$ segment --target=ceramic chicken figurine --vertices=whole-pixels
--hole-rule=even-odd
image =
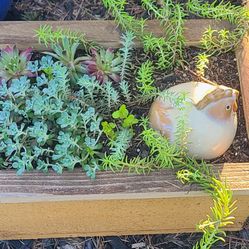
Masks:
[[[188,82],[171,87],[167,91],[170,93],[186,93],[186,100],[189,104],[186,110],[186,122],[188,125],[190,130],[187,139],[187,149],[189,155],[199,159],[211,159],[221,156],[230,146],[235,136],[237,128],[237,101],[239,93],[238,91],[221,85],[213,85],[201,82]],[[182,115],[178,109],[172,105],[169,100],[164,100],[160,97],[154,101],[151,107],[149,115],[151,126],[173,142],[175,141],[175,134],[179,115]]]

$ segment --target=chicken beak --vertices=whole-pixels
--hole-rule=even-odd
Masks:
[[[239,97],[239,91],[237,90],[233,90],[233,94],[235,95],[236,99],[237,101]]]
[[[238,105],[236,100],[233,104],[232,108],[233,112],[237,112],[238,108]]]
[[[233,90],[233,95],[235,96],[235,100],[232,107],[233,112],[237,112],[238,108],[238,104],[237,103],[239,96],[239,91],[237,90]]]

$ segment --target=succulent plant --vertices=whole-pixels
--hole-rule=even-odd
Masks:
[[[29,48],[21,52],[18,50],[16,46],[11,47],[7,45],[7,47],[1,50],[0,65],[0,85],[2,81],[2,80],[9,81],[10,79],[17,78],[20,76],[24,76],[25,75],[30,77],[33,76],[32,72],[27,69],[27,64],[30,60],[32,55],[32,48]]]
[[[114,81],[114,82],[118,82],[120,81],[120,77],[122,58],[120,55],[115,54],[113,49],[111,48],[106,49],[108,50],[102,49],[100,49],[99,52],[95,49],[91,49],[92,55],[92,56],[84,61],[83,64],[85,66],[87,73],[91,76],[95,76],[97,80],[101,83],[103,83],[109,80],[110,79]]]
[[[62,36],[62,40],[61,44],[57,43],[55,43],[51,44],[51,49],[52,47],[53,52],[44,52],[44,53],[53,57],[59,61],[65,66],[68,68],[70,77],[73,82],[77,82],[77,81],[80,77],[81,74],[85,73],[85,69],[82,67],[81,62],[88,58],[85,56],[81,57],[77,57],[76,55],[77,49],[78,49],[80,44],[76,40],[76,42],[70,40],[68,37],[64,36],[63,38]]]

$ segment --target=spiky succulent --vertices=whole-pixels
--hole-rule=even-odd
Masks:
[[[76,42],[70,40],[68,37],[64,36],[63,38],[62,36],[61,44],[57,43],[51,44],[51,49],[52,47],[53,52],[43,52],[53,57],[59,61],[65,66],[68,68],[70,77],[73,82],[75,83],[79,79],[81,74],[85,73],[84,69],[81,65],[81,62],[88,58],[83,56],[79,57],[78,57],[76,53],[79,47],[80,43],[76,41]]]
[[[8,81],[12,79],[17,78],[20,76],[25,76],[23,75],[29,76],[33,76],[33,74],[27,69],[27,65],[31,58],[32,54],[32,49],[30,48],[27,49],[21,52],[20,52],[16,46],[11,47],[9,46],[5,46],[7,47],[1,50],[0,65],[0,85],[3,80]]]
[[[87,73],[91,76],[95,76],[97,80],[101,83],[103,83],[109,80],[113,80],[115,82],[119,82],[120,80],[120,76],[122,59],[120,55],[119,54],[115,54],[113,49],[111,48],[106,49],[108,50],[102,49],[100,49],[99,52],[95,49],[91,50],[92,54],[93,55],[83,62],[84,67],[85,66]]]

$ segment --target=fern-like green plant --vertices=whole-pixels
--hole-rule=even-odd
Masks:
[[[205,53],[201,53],[197,55],[196,60],[197,58],[196,64],[196,68],[197,74],[203,77],[205,76],[205,69],[207,69],[208,68],[209,60],[210,55],[208,55]]]
[[[141,98],[142,102],[145,102],[155,96],[155,94],[157,90],[155,86],[152,84],[154,84],[153,73],[154,69],[153,65],[151,61],[147,60],[146,62],[142,63],[137,73],[136,82],[138,83],[137,87],[141,95]]]
[[[36,30],[35,30],[39,43],[44,45],[47,47],[51,46],[53,44],[61,44],[62,40],[66,37],[70,42],[71,43],[79,43],[80,47],[87,51],[88,51],[92,48],[94,48],[98,47],[98,45],[86,39],[85,35],[79,32],[72,31],[68,29],[63,29],[59,28],[53,29],[52,26],[48,25],[44,24],[46,25],[42,25]]]
[[[113,159],[120,160],[124,159],[126,151],[130,145],[133,134],[131,130],[129,129],[124,128],[117,132],[117,136],[115,140],[111,140],[110,143],[110,148],[111,152],[110,155],[111,155]]]
[[[102,0],[102,2],[115,19],[116,22],[126,31],[130,31],[134,33],[137,36],[141,37],[144,31],[145,24],[145,20],[143,19],[136,20],[133,16],[131,16],[125,11],[125,7],[127,3],[126,0]]]
[[[122,60],[121,70],[120,74],[121,80],[122,81],[127,77],[129,68],[130,68],[131,64],[131,58],[132,54],[131,51],[133,48],[134,44],[133,39],[134,41],[135,37],[133,33],[129,31],[128,31],[121,36],[121,41],[122,47],[118,50],[121,52]]]
[[[233,194],[229,188],[226,183],[221,182],[220,180],[216,179],[213,173],[209,171],[208,173],[202,170],[195,170],[186,168],[177,172],[177,178],[183,183],[196,183],[201,185],[205,191],[209,193],[213,198],[213,207],[211,207],[211,215],[208,215],[206,220],[200,222],[200,223],[197,227],[199,231],[203,232],[203,236],[201,240],[194,245],[193,249],[210,249],[216,242],[220,241],[224,241],[226,234],[223,229],[228,225],[232,225],[235,218],[232,215],[236,209],[236,202],[232,200]]]
[[[112,110],[116,108],[119,105],[120,101],[120,95],[119,91],[115,89],[110,81],[107,81],[105,84],[101,85],[99,83],[94,77],[91,77],[87,75],[82,76],[77,82],[77,84],[80,88],[81,89],[77,92],[75,97],[80,100],[83,105],[86,106],[91,106],[95,107],[98,111],[104,115],[105,114],[110,114]]]
[[[127,3],[125,0],[113,1],[115,0],[102,0],[104,5],[111,13],[114,17],[118,24],[125,30],[129,30],[133,32],[143,43],[145,51],[150,52],[156,55],[158,60],[157,64],[158,68],[165,69],[170,68],[177,63],[183,60],[183,49],[185,42],[183,34],[183,20],[184,14],[182,6],[179,4],[174,5],[172,1],[168,0],[162,9],[158,9],[153,3],[153,1],[146,0],[142,1],[144,7],[155,14],[155,17],[161,21],[161,25],[165,32],[165,37],[158,37],[154,36],[151,32],[145,31],[145,20],[141,19],[137,20],[132,16],[125,12],[125,7]]]
[[[103,169],[107,170],[111,170],[114,172],[122,172],[123,170],[127,170],[131,173],[143,174],[147,174],[152,171],[153,171],[160,168],[159,167],[157,168],[153,158],[148,157],[142,158],[138,156],[133,158],[128,158],[126,155],[122,160],[118,160],[111,155],[105,155],[105,156],[102,160],[102,165]]]
[[[165,33],[164,36],[159,38],[151,34],[144,36],[144,45],[145,51],[150,51],[156,54],[158,58],[158,63],[157,61],[158,68],[163,69],[171,68],[175,65],[184,62],[183,50],[185,46],[185,39],[183,35],[183,29],[185,13],[181,4],[175,4],[172,0],[168,0],[162,3],[163,4],[162,8],[158,8],[151,0],[142,0],[143,6],[155,15],[156,19],[160,20],[161,26]]]
[[[198,0],[188,0],[187,4],[187,8],[190,12],[202,17],[228,21],[236,27],[232,31],[225,29],[219,30],[211,29],[210,27],[205,31],[203,36],[201,40],[201,44],[203,48],[207,50],[207,53],[211,54],[216,53],[226,52],[232,49],[237,46],[249,28],[249,11],[245,7],[232,5],[230,2],[218,1],[214,1],[211,3],[205,2],[205,3]]]
[[[132,97],[131,96],[130,86],[129,85],[127,81],[123,80],[119,83],[119,85],[121,93],[125,100],[125,101],[129,103],[130,102]]]

